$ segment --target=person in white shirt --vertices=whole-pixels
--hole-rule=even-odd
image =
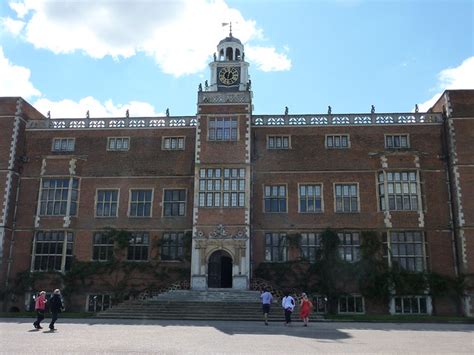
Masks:
[[[262,303],[262,308],[264,317],[265,325],[268,325],[268,315],[270,311],[270,306],[272,302],[273,298],[271,293],[265,288],[260,296]]]
[[[295,306],[295,302],[293,297],[288,293],[290,292],[285,292],[285,297],[283,297],[282,302],[282,308],[284,309],[285,313],[285,325],[289,326],[291,323],[291,316]]]

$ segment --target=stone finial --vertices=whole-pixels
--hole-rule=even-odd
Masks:
[[[249,78],[247,85],[247,91],[250,91],[251,89],[251,81]]]
[[[214,62],[217,61],[216,53],[214,51],[213,56]]]
[[[198,91],[201,92],[202,92],[202,85],[200,82],[198,86]]]
[[[373,105],[371,105],[371,114],[374,114],[375,112],[375,106]]]
[[[86,118],[89,119],[90,118],[90,114],[88,109],[86,113]]]
[[[49,110],[47,113],[47,118],[50,119],[51,118],[51,114]]]
[[[129,109],[127,109],[126,112],[126,118],[129,118]]]
[[[169,112],[169,108],[167,108],[166,111],[166,117],[169,117],[170,113]]]
[[[245,52],[242,52],[242,61],[245,61]]]
[[[209,85],[207,80],[205,80],[205,90],[207,91],[209,89]]]
[[[286,105],[285,108],[284,114],[287,115],[288,115],[289,111],[289,109]]]
[[[328,108],[328,112],[327,110],[328,115],[331,115],[332,113],[332,108],[329,104]]]
[[[419,111],[419,109],[418,104],[415,104],[415,113],[418,113]]]

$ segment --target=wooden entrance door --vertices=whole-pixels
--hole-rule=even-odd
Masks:
[[[230,255],[226,252],[221,250],[215,252],[210,256],[208,266],[208,288],[232,288],[232,259]]]

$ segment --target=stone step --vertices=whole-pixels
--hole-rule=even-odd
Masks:
[[[169,319],[198,320],[238,320],[261,321],[263,318],[259,291],[219,289],[213,289],[204,291],[188,290],[172,290],[145,300],[133,300],[124,302],[98,314],[97,317],[104,318],[145,319]],[[283,321],[285,315],[278,302],[274,302],[269,317],[271,321]],[[298,318],[296,310],[294,318]]]
[[[210,290],[201,291],[191,290],[171,290],[153,297],[153,300],[164,301],[202,302],[208,302],[212,301],[217,302],[227,302],[231,301],[240,302],[259,302],[260,294],[258,291],[237,290],[227,289],[212,289]]]

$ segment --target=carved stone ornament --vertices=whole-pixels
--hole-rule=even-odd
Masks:
[[[205,234],[201,231],[197,231],[197,233],[195,237],[195,239],[204,239],[206,238]]]
[[[236,234],[233,237],[233,239],[242,239],[244,240],[248,238],[248,237],[245,232],[244,230],[238,230]]]
[[[216,231],[212,232],[209,234],[209,238],[216,239],[223,239],[230,238],[230,236],[225,229],[222,224],[219,224],[215,230]]]
[[[248,237],[245,231],[246,230],[238,230],[236,234],[232,235],[227,232],[225,228],[222,224],[219,224],[216,229],[207,236],[202,231],[198,230],[194,238],[195,239],[225,239],[244,240],[248,239]]]

